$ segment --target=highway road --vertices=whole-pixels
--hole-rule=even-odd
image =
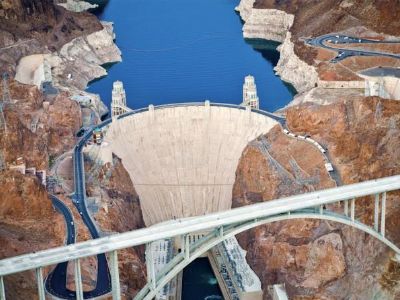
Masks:
[[[338,52],[337,56],[330,61],[335,63],[346,58],[353,56],[384,56],[393,58],[400,59],[400,54],[396,54],[378,51],[366,50],[362,50],[355,48],[347,48],[333,47],[325,43],[338,44],[336,45],[345,44],[387,44],[400,43],[400,41],[382,41],[367,39],[357,38],[344,35],[334,35],[330,34],[328,35],[323,35],[315,38],[305,39],[305,43],[308,45],[319,47],[331,50]]]
[[[72,197],[73,202],[94,240],[100,237],[97,229],[87,210],[86,201],[85,177],[82,150],[86,142],[91,138],[94,128],[90,128],[83,136],[75,147],[73,152],[74,172],[74,184],[75,192]],[[46,280],[46,290],[51,294],[62,299],[76,299],[76,295],[75,291],[69,290],[66,286],[67,266],[68,262],[64,262],[57,265],[55,269],[50,273]],[[111,280],[107,260],[104,253],[97,255],[97,279],[95,289],[83,293],[85,299],[94,298],[111,292]],[[67,245],[75,242],[75,231],[72,214],[64,204],[54,196],[52,196],[53,205],[64,215],[67,225]],[[110,123],[112,120],[107,120],[96,127],[102,127]]]
[[[57,265],[55,269],[47,276],[45,285],[47,292],[55,296],[65,299],[75,299],[75,292],[67,289],[66,284],[67,268],[68,262],[64,262]],[[53,205],[60,213],[62,213],[65,219],[67,230],[67,234],[66,245],[69,245],[75,243],[76,232],[75,231],[75,225],[73,217],[71,212],[67,206],[60,200],[54,195],[50,195]]]

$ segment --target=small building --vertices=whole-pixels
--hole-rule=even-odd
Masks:
[[[245,77],[245,80],[243,86],[243,101],[241,105],[251,107],[249,108],[259,109],[259,99],[257,95],[257,90],[254,77],[250,75],[249,75]]]
[[[46,180],[46,170],[40,170],[36,171],[36,174],[35,174],[43,186],[46,186],[47,181]]]
[[[31,175],[36,176],[36,168],[34,167],[29,167],[31,168],[26,168],[25,174],[27,175]]]
[[[101,129],[100,128],[96,128],[93,132],[93,139],[94,143],[98,144],[99,146],[102,143],[103,139],[103,133]]]

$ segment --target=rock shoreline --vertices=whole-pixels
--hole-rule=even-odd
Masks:
[[[304,92],[316,86],[318,79],[318,75],[314,67],[309,65],[300,59],[294,52],[294,45],[291,39],[291,34],[290,29],[293,24],[294,18],[294,14],[289,14],[283,11],[274,9],[257,9],[253,8],[255,0],[242,0],[236,9],[244,22],[243,29],[243,34],[244,38],[255,39],[262,39],[274,41],[282,43],[277,49],[280,53],[280,58],[277,65],[274,69],[279,76],[285,81],[293,85],[296,90],[300,93]]]

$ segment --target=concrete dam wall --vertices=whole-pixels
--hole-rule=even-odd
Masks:
[[[122,159],[123,164],[129,173],[140,199],[144,220],[147,226],[175,218],[194,216],[217,211],[231,209],[232,188],[235,180],[235,174],[239,159],[246,145],[258,136],[266,133],[278,123],[271,118],[257,113],[235,108],[193,105],[187,106],[170,107],[155,109],[132,115],[113,121],[104,139],[109,143],[110,150]]]

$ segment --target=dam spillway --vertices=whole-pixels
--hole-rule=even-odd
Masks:
[[[232,198],[232,189],[235,179],[235,173],[241,154],[248,142],[267,132],[279,122],[269,117],[246,109],[210,105],[206,103],[202,105],[170,106],[155,108],[150,105],[149,110],[115,119],[111,124],[105,137],[111,151],[121,159],[124,166],[128,172],[139,196],[144,219],[146,226],[175,218],[187,217],[230,209]]]

